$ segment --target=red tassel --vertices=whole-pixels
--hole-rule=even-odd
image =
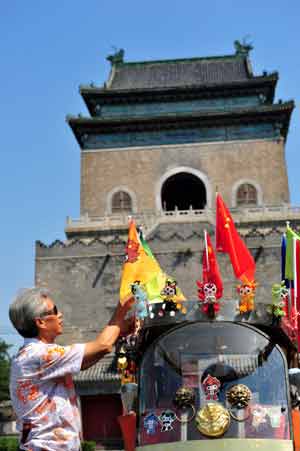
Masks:
[[[135,451],[136,449],[136,414],[133,412],[130,413],[125,415],[118,416],[118,421],[120,425],[122,433],[125,449],[125,451]]]

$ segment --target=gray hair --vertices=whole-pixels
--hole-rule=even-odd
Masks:
[[[38,329],[35,322],[35,318],[37,318],[47,311],[47,305],[46,301],[50,296],[49,290],[42,288],[29,288],[25,289],[22,289],[17,295],[15,299],[10,306],[9,311],[9,316],[12,323],[16,330],[25,338],[33,338],[38,336]]]

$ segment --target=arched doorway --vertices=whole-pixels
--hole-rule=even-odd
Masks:
[[[192,207],[192,209],[196,210],[205,208],[207,201],[206,189],[204,183],[196,176],[187,172],[180,172],[169,177],[163,184],[161,191],[162,208],[166,211],[173,211],[177,207],[178,210],[187,210]]]

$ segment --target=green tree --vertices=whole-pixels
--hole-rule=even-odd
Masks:
[[[4,341],[0,339],[0,402],[4,400],[8,400],[10,399],[9,390],[9,381],[10,361],[10,357],[8,351],[8,350],[11,346]]]

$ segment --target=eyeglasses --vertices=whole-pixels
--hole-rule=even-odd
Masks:
[[[52,307],[54,308],[41,314],[40,317],[43,317],[53,315],[57,316],[58,314],[58,309],[56,305],[55,305]]]

